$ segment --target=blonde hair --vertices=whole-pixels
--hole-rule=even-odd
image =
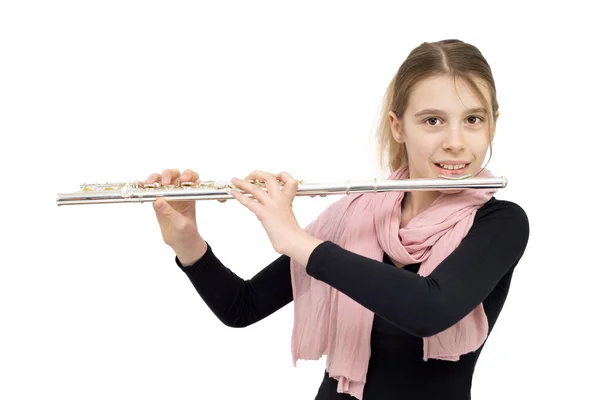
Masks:
[[[491,156],[492,129],[496,123],[495,116],[499,108],[497,100],[495,84],[490,67],[480,51],[474,46],[456,39],[449,39],[436,42],[425,42],[411,51],[407,58],[402,64],[388,86],[382,102],[376,134],[380,166],[382,168],[389,166],[392,172],[406,165],[408,161],[408,156],[405,145],[399,143],[394,140],[389,119],[389,112],[393,111],[398,119],[402,118],[407,107],[410,94],[414,86],[421,80],[438,75],[448,75],[453,76],[455,85],[457,78],[463,80],[485,106],[487,110],[485,118],[488,123],[488,130],[490,137],[490,160]],[[487,106],[485,97],[476,84],[474,78],[479,78],[491,94],[491,109]],[[389,161],[385,165],[385,155]]]

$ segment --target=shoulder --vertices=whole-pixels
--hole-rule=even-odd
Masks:
[[[524,247],[527,243],[529,236],[529,220],[526,211],[517,203],[507,200],[500,200],[493,197],[484,204],[476,213],[472,227],[476,230],[482,229],[491,231],[497,235],[506,236],[510,237],[520,245]]]
[[[507,200],[502,200],[492,197],[489,201],[482,205],[475,215],[475,221],[486,219],[496,219],[500,220],[505,219],[515,219],[528,224],[528,216],[524,209],[517,203]]]

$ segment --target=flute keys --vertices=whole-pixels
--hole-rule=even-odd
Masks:
[[[214,188],[214,181],[199,181],[198,184],[199,188],[204,189],[209,189]]]
[[[256,186],[261,188],[265,188],[266,186],[266,184],[264,182],[260,181],[257,179],[249,179],[251,180],[246,180],[250,183]]]
[[[129,183],[126,183],[121,189],[121,193],[124,199],[125,198],[129,198],[133,196],[133,189]]]

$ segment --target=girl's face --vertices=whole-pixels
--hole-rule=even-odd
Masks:
[[[475,175],[479,172],[483,163],[493,132],[488,132],[486,116],[481,108],[490,108],[491,102],[487,88],[479,81],[475,82],[485,95],[487,104],[482,105],[465,83],[457,79],[455,88],[454,78],[447,75],[439,75],[421,81],[414,86],[404,115],[400,121],[392,111],[389,115],[392,131],[395,140],[406,145],[410,178],[437,178],[440,174],[456,176],[467,174]]]

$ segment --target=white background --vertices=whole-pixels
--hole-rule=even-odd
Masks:
[[[599,150],[597,40],[600,34],[592,11],[572,0],[567,8],[532,2],[510,4],[495,2],[270,2],[120,1],[2,1],[0,8],[0,124],[2,158],[0,301],[0,399],[218,399],[222,398],[313,399],[323,376],[324,359],[292,366],[290,351],[292,305],[253,326],[237,330],[223,326],[204,304],[183,272],[175,264],[173,251],[163,243],[151,203],[56,207],[56,192],[76,191],[80,183],[143,179],[166,168],[193,168],[207,181],[242,177],[254,170],[289,171],[295,178],[323,182],[387,177],[378,167],[372,136],[378,108],[387,84],[410,51],[423,42],[457,38],[478,46],[490,64],[497,84],[500,114],[490,171],[507,177],[510,185],[496,196],[519,203],[530,216],[530,243],[515,273],[508,300],[475,370],[473,399],[597,398],[598,266],[597,158]],[[244,278],[250,278],[277,256],[257,218],[237,202],[212,202],[198,203],[199,229],[223,263]],[[336,198],[296,198],[294,212],[304,227]]]

